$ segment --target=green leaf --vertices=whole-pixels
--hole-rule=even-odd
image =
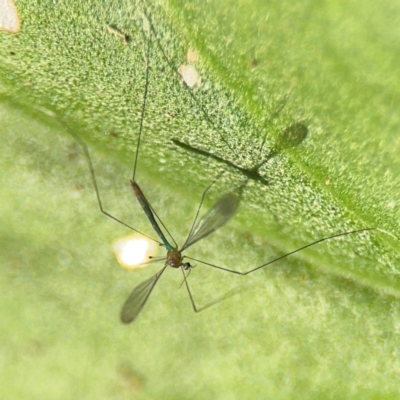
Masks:
[[[17,2],[22,24],[18,35],[0,33],[1,167],[1,307],[2,311],[0,357],[3,371],[2,398],[43,398],[193,398],[395,398],[399,396],[398,353],[400,279],[398,262],[399,173],[398,108],[399,66],[398,6],[392,2],[343,3],[245,2],[118,2]],[[294,122],[308,126],[308,138],[300,145],[271,157],[259,172],[270,184],[251,179],[244,188],[239,211],[227,226],[187,250],[187,255],[243,272],[322,237],[366,227],[381,229],[323,242],[244,278],[197,263],[188,280],[196,302],[200,307],[227,294],[240,292],[199,314],[193,314],[180,272],[167,268],[141,315],[133,325],[124,326],[118,321],[119,309],[135,286],[160,270],[161,265],[133,272],[120,269],[112,253],[112,242],[130,231],[100,213],[82,149],[59,121],[67,124],[89,145],[105,209],[139,230],[156,237],[130,188],[144,92],[149,27],[143,10],[149,14],[155,30],[151,35],[149,90],[136,180],[180,246],[184,243],[203,192],[222,170],[226,171],[205,200],[204,212],[229,190],[237,191],[247,178],[236,169],[173,145],[172,137],[212,153],[247,170],[271,156],[280,134]],[[194,65],[201,77],[201,85],[188,91],[175,72],[185,61],[189,47],[199,55]]]

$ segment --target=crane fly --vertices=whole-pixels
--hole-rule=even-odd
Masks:
[[[376,228],[366,228],[337,234],[322,238],[254,268],[246,272],[242,272],[210,263],[182,254],[188,248],[224,225],[235,214],[241,197],[230,193],[222,197],[201,219],[197,221],[200,209],[207,193],[215,181],[204,191],[192,227],[184,245],[180,248],[176,245],[171,245],[157,222],[157,218],[166,230],[169,233],[152,207],[135,179],[140,144],[147,97],[149,61],[147,57],[147,64],[146,81],[143,99],[142,113],[133,172],[133,177],[130,182],[134,193],[148,219],[167,251],[164,267],[156,274],[140,284],[133,290],[123,306],[121,312],[121,322],[128,323],[134,321],[143,308],[160,278],[168,266],[181,269],[190,300],[194,311],[198,312],[208,307],[206,306],[200,309],[196,306],[186,278],[185,271],[190,271],[193,266],[190,262],[184,262],[185,258],[195,262],[238,275],[246,275],[256,271],[284,258],[321,242],[342,236],[372,230]],[[278,148],[282,149],[296,146],[304,140],[308,132],[307,127],[300,123],[295,123],[286,128],[278,142]],[[251,177],[262,178],[257,170],[267,161],[265,160],[248,172]],[[148,41],[148,58],[151,39],[150,35],[154,28],[148,15],[146,14],[150,27]],[[174,138],[174,143],[184,148],[189,146]],[[207,152],[193,148],[196,151],[203,155],[210,156]],[[237,165],[232,165],[238,169]],[[206,119],[211,122],[210,118]]]
[[[197,219],[201,206],[206,194],[215,181],[204,191],[192,228],[183,246],[179,250],[176,244],[174,246],[170,244],[157,222],[152,208],[136,181],[131,180],[131,186],[142,208],[154,229],[160,238],[167,251],[165,264],[161,270],[153,276],[136,287],[123,305],[121,313],[121,320],[125,323],[129,323],[133,321],[141,311],[162,274],[168,266],[174,268],[181,268],[183,274],[184,280],[194,311],[197,312],[201,310],[197,308],[195,303],[186,278],[185,271],[189,271],[192,267],[191,262],[184,262],[183,251],[221,227],[226,224],[236,211],[239,201],[239,197],[233,194],[228,194],[222,197],[198,222]]]
[[[374,230],[378,228],[365,228],[339,233],[319,239],[244,272],[234,270],[230,268],[214,264],[183,254],[186,250],[218,229],[222,228],[236,213],[241,197],[233,191],[223,196],[199,219],[199,214],[206,195],[210,189],[218,179],[217,177],[204,191],[188,236],[183,246],[179,248],[175,241],[153,208],[136,180],[136,174],[140,145],[142,136],[149,82],[149,65],[150,51],[152,40],[151,35],[155,30],[149,15],[145,12],[150,27],[147,38],[146,63],[146,70],[139,128],[132,177],[129,184],[144,213],[161,241],[154,239],[112,215],[104,209],[101,198],[88,147],[67,124],[59,120],[82,146],[87,160],[100,211],[108,217],[130,229],[141,234],[165,247],[167,253],[165,258],[150,258],[147,263],[164,260],[164,266],[153,276],[136,286],[123,304],[120,315],[122,322],[127,324],[133,322],[139,315],[164,271],[169,267],[181,270],[186,288],[194,311],[199,312],[220,301],[215,301],[198,309],[196,305],[189,287],[187,277],[193,267],[192,262],[199,263],[220,270],[238,275],[245,275],[250,274],[289,256],[322,242],[343,236]],[[294,123],[284,132],[291,138],[288,145],[284,143],[280,147],[290,147],[291,143],[300,144],[306,136],[308,131],[306,127],[299,123]],[[174,139],[174,143],[184,148],[226,163],[226,160],[205,151],[196,148]],[[252,169],[247,171],[231,163],[229,164],[239,170],[250,178],[263,179],[258,170],[265,162],[265,160]],[[173,246],[168,240],[164,232],[168,233],[174,243]],[[205,118],[208,122],[213,123],[206,113]]]
[[[272,149],[268,155],[260,162],[250,168],[245,168],[240,166],[229,160],[223,158],[213,153],[182,141],[176,138],[171,139],[175,145],[187,151],[216,161],[221,164],[225,164],[229,167],[234,169],[248,179],[246,180],[254,180],[268,185],[268,181],[260,173],[261,168],[271,159],[284,150],[300,145],[305,139],[308,133],[308,128],[302,123],[297,122],[290,125],[282,131],[277,141],[275,149]],[[259,152],[262,153],[265,141],[263,141]]]

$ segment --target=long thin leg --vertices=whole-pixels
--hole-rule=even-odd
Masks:
[[[157,213],[151,205],[149,203],[149,206],[152,211],[154,215],[157,219],[159,222],[163,227],[170,237],[171,239],[174,243],[177,248],[177,243],[172,235],[166,226]]]
[[[82,146],[88,165],[90,172],[98,203],[100,211],[106,216],[123,225],[131,230],[140,234],[162,245],[162,243],[145,234],[134,228],[108,212],[104,209],[99,191],[95,174],[88,147],[65,122],[57,118],[58,122],[67,129],[71,136]]]
[[[224,295],[201,307],[197,307],[194,300],[193,296],[191,292],[187,281],[187,277],[184,272],[183,268],[181,268],[183,274],[184,280],[185,285],[192,305],[192,307],[195,313],[198,313],[211,307],[239,293],[245,289],[243,288],[233,289]]]
[[[145,32],[143,35],[147,40],[146,61],[146,66],[145,85],[143,94],[141,115],[135,157],[131,182],[132,187],[136,196],[154,228],[162,240],[167,250],[171,247],[168,242],[163,233],[158,226],[158,225],[154,218],[154,215],[168,234],[176,246],[176,243],[173,237],[151,205],[147,200],[136,181],[135,178],[138,161],[140,145],[142,137],[146,106],[149,86],[150,57],[150,52],[152,41],[151,34],[151,30],[149,30],[147,39]],[[135,190],[136,186],[140,193]]]
[[[185,282],[189,276],[193,267],[189,269],[186,275],[185,274],[185,272],[182,267],[181,267],[185,276],[183,280],[179,287],[179,290]]]
[[[145,84],[142,103],[141,117],[140,120],[139,130],[135,156],[133,171],[132,177],[132,181],[135,182],[135,177],[137,166],[140,146],[143,129],[143,125],[145,114],[146,105],[149,85],[150,56],[151,42],[151,29],[148,34],[147,41],[148,47],[147,45],[146,58],[146,69]]]
[[[89,150],[87,146],[75,133],[65,122],[57,118],[60,124],[62,124],[82,147],[88,164],[99,207],[100,210],[103,214],[119,223],[136,232],[160,244],[161,245],[162,243],[143,233],[122,221],[105,210],[103,206],[93,166],[91,159]],[[141,117],[140,121],[139,130],[139,134],[136,148],[136,152],[133,171],[132,179],[134,182],[137,165],[140,144],[143,127],[144,116],[145,112],[147,96],[149,84],[149,57],[151,45],[151,38],[149,33],[148,41],[148,45],[146,53],[146,75],[144,92],[143,97]]]
[[[181,249],[185,248],[186,245],[192,233],[198,218],[199,213],[207,193],[216,182],[217,182],[224,172],[221,172],[203,192],[200,203],[197,209],[194,220],[191,227],[190,231],[184,244]]]
[[[249,271],[243,272],[237,271],[224,267],[219,266],[206,262],[196,259],[192,257],[186,256],[184,257],[189,259],[212,267],[218,269],[239,275],[246,275],[272,264],[280,260],[296,253],[319,243],[339,237],[347,235],[369,231],[375,230],[378,228],[366,228],[362,229],[346,232],[344,232],[327,237],[322,238],[283,255],[274,259],[255,268],[250,269]]]

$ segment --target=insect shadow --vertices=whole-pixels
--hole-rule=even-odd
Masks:
[[[215,154],[183,142],[175,138],[171,139],[175,145],[189,152],[212,159],[218,162],[234,169],[247,178],[247,181],[252,180],[267,184],[268,184],[268,180],[260,174],[260,169],[269,161],[284,150],[290,148],[295,147],[302,143],[308,135],[308,129],[303,123],[293,123],[282,131],[275,146],[263,160],[251,168],[245,168],[238,165]]]
[[[251,168],[246,168],[241,166],[214,153],[185,142],[177,138],[171,138],[172,142],[177,146],[187,151],[209,158],[233,168],[248,179],[268,184],[268,180],[260,174],[260,171],[267,162],[285,150],[296,147],[302,143],[306,138],[308,134],[308,126],[303,122],[298,121],[289,125],[278,134],[274,141],[274,143],[266,155],[262,155],[266,142],[267,136],[263,134],[263,139],[258,151],[262,160],[258,162]],[[147,9],[143,6],[143,13],[151,31],[156,39],[157,45],[167,65],[171,72],[181,83],[190,97],[196,105],[197,108],[202,114],[207,123],[217,131],[225,132],[220,137],[227,147],[233,152],[231,145],[227,139],[229,135],[222,126],[216,126],[216,124],[205,108],[200,102],[196,96],[192,88],[188,85],[167,55],[161,43],[157,38],[157,33],[151,15]],[[288,93],[283,99],[278,106],[269,116],[264,123],[265,127],[270,123],[279,115],[286,105],[291,93]]]

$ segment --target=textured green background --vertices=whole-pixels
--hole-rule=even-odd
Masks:
[[[89,143],[106,209],[139,229],[154,235],[128,187],[140,116],[145,70],[144,54],[147,43],[143,35],[143,3],[121,2],[17,2],[22,24],[19,34],[0,33],[1,208],[0,341],[1,395],[5,398],[31,399],[122,398],[349,398],[399,398],[400,275],[398,240],[379,231],[325,243],[248,277],[238,277],[198,265],[188,278],[199,306],[237,287],[244,289],[239,294],[200,314],[193,314],[178,271],[167,271],[140,318],[132,326],[122,326],[118,320],[119,307],[135,285],[155,272],[157,266],[136,273],[120,269],[113,257],[110,243],[128,231],[99,213],[85,161],[75,140],[43,109],[51,110]],[[151,46],[150,90],[137,180],[179,243],[183,243],[203,190],[224,166],[176,148],[170,141],[174,136],[249,168],[265,157],[277,134],[294,121],[308,125],[310,135],[302,145],[270,160],[262,172],[271,185],[249,182],[236,217],[223,229],[188,251],[188,255],[243,271],[320,237],[351,229],[375,226],[399,237],[399,87],[400,5],[395,2],[232,2],[174,2],[146,5],[158,34]],[[195,102],[172,72],[183,62],[189,46],[198,51],[202,86],[194,91]],[[206,208],[230,187],[239,185],[245,178],[229,168],[206,201]],[[108,23],[125,30],[131,39],[128,45],[105,29]],[[275,119],[269,118],[287,98],[287,104]],[[208,124],[200,107],[207,110],[215,124]],[[157,43],[161,45],[174,69],[169,66]],[[265,136],[267,146],[259,148]]]

